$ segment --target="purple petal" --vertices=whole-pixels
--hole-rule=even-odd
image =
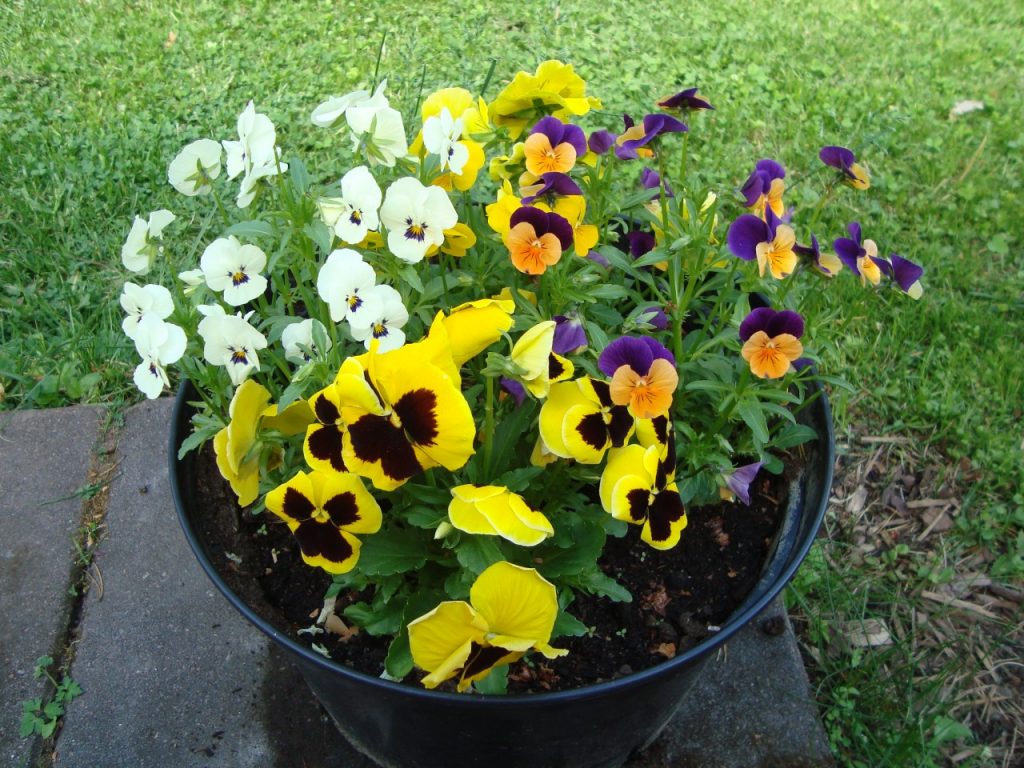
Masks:
[[[638,231],[636,232],[631,232],[626,235],[629,245],[630,256],[635,259],[653,250],[656,245],[656,240],[654,234],[647,232]]]
[[[560,241],[563,252],[568,251],[573,243],[574,236],[572,227],[566,219],[560,215],[555,213],[548,213],[548,231],[556,235]]]
[[[522,198],[522,204],[528,205],[538,198],[546,196],[559,196],[582,195],[582,191],[576,183],[567,174],[556,172],[549,172],[541,175],[539,187],[533,195]]]
[[[755,167],[756,170],[766,175],[768,180],[769,185],[772,180],[785,178],[786,174],[784,167],[779,163],[771,159],[763,159],[758,161]]]
[[[589,149],[596,154],[601,155],[605,154],[615,142],[616,136],[609,131],[601,129],[591,133],[588,143]]]
[[[820,247],[816,237],[812,234],[811,238],[812,244],[811,246],[803,246],[798,243],[794,244],[794,252],[801,256],[811,256],[817,264],[820,260]]]
[[[852,240],[855,241],[859,248],[862,241],[862,234],[861,225],[856,221],[849,223],[847,228]]]
[[[890,255],[892,274],[893,278],[904,292],[908,292],[913,285],[922,277],[924,271],[921,266],[894,253]]]
[[[591,250],[586,256],[585,258],[594,262],[607,269],[611,267],[610,262],[599,252],[595,250]]]
[[[552,350],[555,354],[566,355],[577,353],[586,347],[588,343],[583,326],[578,317],[554,316],[554,320],[556,324],[552,346]]]
[[[745,342],[758,331],[764,331],[774,316],[775,310],[768,307],[761,307],[752,310],[740,324],[739,335],[741,341]]]
[[[715,109],[712,105],[697,95],[698,88],[694,87],[682,91],[657,103],[657,106],[666,109],[689,109],[693,110],[708,109]]]
[[[514,227],[520,223],[525,222],[530,224],[538,236],[548,233],[553,233],[559,239],[563,252],[568,250],[572,245],[573,241],[573,231],[571,226],[565,218],[555,213],[550,213],[528,205],[523,205],[512,213],[510,220],[510,227]]]
[[[657,189],[661,184],[661,178],[659,173],[650,168],[645,167],[641,172],[641,185],[647,189]],[[665,195],[668,197],[674,197],[673,193],[668,183],[665,183]]]
[[[733,472],[724,475],[725,480],[727,485],[736,497],[738,497],[745,505],[750,506],[749,489],[762,465],[761,461],[751,464],[736,468]]]
[[[649,137],[648,141],[659,135],[664,133],[687,132],[688,128],[684,123],[672,116],[659,113],[652,113],[644,116],[644,125],[645,137]]]
[[[541,133],[547,136],[552,147],[556,146],[562,142],[565,128],[565,124],[557,118],[552,116],[546,116],[538,121],[530,131],[530,135]]]
[[[516,401],[517,405],[521,406],[525,400],[526,394],[524,386],[520,382],[503,376],[500,381],[500,386],[510,394]]]
[[[797,312],[790,310],[782,310],[775,313],[764,330],[769,336],[773,338],[786,333],[790,334],[797,338],[803,337],[804,329],[804,320]]]
[[[663,308],[656,305],[652,305],[642,308],[638,316],[648,315],[652,315],[646,318],[645,322],[649,324],[656,330],[667,330],[669,326],[669,319]]]
[[[562,140],[563,143],[568,143],[572,145],[576,151],[577,157],[581,157],[587,152],[587,142],[585,134],[579,126],[572,124],[566,124]]]
[[[797,371],[801,371],[814,365],[813,361],[809,358],[805,357],[801,357],[791,363],[792,367]]]
[[[599,356],[598,367],[607,376],[612,377],[617,369],[623,365],[629,365],[638,375],[643,376],[647,374],[655,358],[652,350],[645,342],[643,338],[624,336],[610,343]]]
[[[855,275],[859,275],[858,260],[864,253],[858,242],[847,238],[838,238],[833,241],[833,248],[840,261],[852,271]]]
[[[648,347],[652,354],[654,359],[663,359],[667,360],[674,366],[676,361],[672,352],[654,338],[648,336],[644,336],[640,338]]]
[[[740,190],[744,197],[746,207],[752,207],[767,190],[765,176],[757,171],[753,171]]]
[[[822,162],[827,165],[846,172],[855,161],[855,157],[852,151],[844,147],[830,145],[822,147],[819,153],[819,157]]]
[[[771,241],[766,223],[756,216],[751,214],[744,214],[732,223],[727,234],[727,244],[729,249],[735,256],[748,261],[756,260],[756,249],[758,244]]]

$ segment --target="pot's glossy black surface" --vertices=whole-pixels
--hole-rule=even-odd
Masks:
[[[617,680],[568,691],[520,696],[484,696],[441,693],[399,684],[366,675],[330,661],[278,631],[241,600],[218,575],[192,525],[198,503],[193,452],[178,462],[177,449],[191,431],[190,387],[186,383],[178,393],[170,442],[170,471],[172,492],[184,533],[207,575],[237,610],[275,642],[287,649],[315,694],[353,746],[387,768],[460,768],[479,765],[489,768],[608,768],[622,764],[630,754],[652,742],[674,713],[710,652],[725,643],[779,594],[809,550],[823,518],[832,479],[834,444],[830,409],[824,393],[802,411],[801,420],[816,429],[819,439],[805,445],[807,465],[792,485],[784,521],[758,584],[721,630],[693,648],[657,666]]]

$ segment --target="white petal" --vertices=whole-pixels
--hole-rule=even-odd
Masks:
[[[190,196],[209,193],[213,188],[207,181],[218,177],[221,169],[221,145],[211,139],[199,139],[184,147],[168,166],[168,180],[180,193]],[[200,176],[200,166],[205,177]]]
[[[451,148],[451,153],[447,158],[447,164],[453,174],[457,175],[461,174],[466,163],[469,159],[469,150],[467,145],[461,142],[455,142]]]
[[[263,275],[246,273],[244,281],[236,285],[232,282],[224,289],[223,296],[224,301],[234,307],[238,307],[256,299],[266,291],[267,281]]]
[[[148,228],[150,237],[157,240],[161,235],[164,228],[177,218],[171,211],[164,209],[160,209],[150,213],[148,220]]]
[[[169,383],[166,373],[157,361],[145,360],[134,370],[133,381],[138,388],[149,399],[155,399],[160,396],[164,389]]]

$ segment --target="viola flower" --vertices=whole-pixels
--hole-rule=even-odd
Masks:
[[[722,478],[726,486],[720,489],[720,494],[723,500],[732,501],[738,497],[745,505],[750,506],[749,488],[763,464],[759,461],[754,463],[735,468],[732,472],[723,473]]]
[[[233,235],[226,238],[219,238],[208,245],[201,256],[200,264],[208,287],[215,292],[223,292],[223,300],[231,306],[237,307],[254,300],[263,294],[267,286],[267,280],[260,273],[267,263],[266,254],[257,246],[249,244],[244,245]]]
[[[275,154],[276,132],[274,125],[267,115],[255,111],[254,103],[251,99],[237,120],[238,141],[226,140],[222,141],[226,156],[227,179],[233,179],[240,175],[250,175],[254,169],[274,165],[277,158]]]
[[[255,198],[259,191],[259,182],[264,179],[288,171],[288,164],[281,161],[281,149],[274,147],[275,154],[273,159],[262,165],[255,166],[246,173],[241,182],[238,194],[236,198],[236,205],[241,209],[247,208]]]
[[[473,453],[476,426],[468,404],[460,390],[460,382],[438,364],[437,355],[446,351],[431,339],[384,353],[371,352],[360,359],[350,357],[344,362],[334,383],[336,404],[340,419],[346,426],[343,437],[343,460],[349,470],[369,479],[379,490],[393,490],[421,471],[437,466],[452,470],[460,469]],[[313,407],[319,418],[318,401],[314,400]],[[449,350],[446,365],[452,366]]]
[[[164,320],[174,312],[174,304],[169,290],[162,286],[154,284],[140,286],[128,281],[124,286],[119,301],[127,316],[122,323],[122,329],[126,336],[134,341],[140,320],[146,315],[151,315],[160,320]]]
[[[221,474],[229,483],[236,495],[240,506],[249,506],[258,496],[260,460],[258,453],[254,451],[260,418],[271,400],[270,391],[253,380],[246,380],[237,387],[229,405],[229,423],[216,434],[213,443],[218,468]]]
[[[212,183],[221,173],[222,145],[210,139],[199,139],[185,146],[168,166],[168,181],[178,191],[188,197],[212,193]]]
[[[477,242],[477,235],[468,224],[458,222],[455,226],[444,231],[444,241],[439,249],[441,253],[447,254],[457,258],[462,258]],[[434,255],[429,251],[427,256]]]
[[[811,237],[812,242],[811,246],[803,246],[799,244],[794,244],[793,249],[798,256],[809,257],[814,268],[819,273],[830,278],[834,276],[842,269],[843,263],[834,253],[821,253],[819,244],[813,233]]]
[[[476,535],[496,535],[521,546],[535,546],[554,534],[552,524],[541,512],[531,509],[522,497],[501,486],[487,486],[462,485],[451,488],[452,498],[448,510],[450,522],[457,530]]]
[[[360,322],[369,319],[368,325],[358,325],[350,322],[350,329],[353,339],[363,342],[368,350],[375,340],[378,344],[378,352],[387,352],[401,347],[405,342],[405,334],[402,329],[408,321],[409,314],[398,291],[391,286],[382,284],[373,287],[366,292],[365,297],[372,305],[379,307],[377,314],[370,316],[364,314],[360,315]]]
[[[646,189],[659,189],[662,185],[660,174],[650,168],[646,167],[641,170],[640,181],[641,185]],[[674,197],[674,193],[666,181],[665,188],[665,197]]]
[[[763,277],[767,266],[773,278],[783,279],[791,274],[797,266],[798,260],[795,250],[795,233],[789,225],[781,223],[769,207],[765,221],[751,213],[742,215],[732,223],[727,234],[727,243],[731,252],[741,259],[758,262],[759,274]]]
[[[582,157],[587,151],[586,137],[581,128],[575,125],[564,123],[557,118],[549,116],[543,118],[535,124],[524,144],[527,171],[537,176],[550,172],[566,173],[574,167],[578,157]]]
[[[456,366],[460,367],[495,342],[513,326],[514,300],[494,299],[482,299],[461,304],[453,309],[442,321],[451,347],[452,357]]]
[[[753,310],[742,322],[739,329],[739,337],[744,344],[740,353],[750,365],[751,371],[760,378],[779,379],[793,368],[793,363],[803,355],[803,347],[799,339],[804,333],[804,321],[799,314],[790,310],[777,311],[767,307],[761,307]]]
[[[686,89],[668,97],[659,100],[656,104],[659,108],[669,111],[704,110],[711,110],[715,109],[710,103],[705,100],[699,95],[697,87]]]
[[[547,396],[551,379],[551,357],[556,323],[550,320],[540,322],[524,332],[514,344],[509,357],[512,362],[520,368],[521,372],[515,377],[534,397],[542,398]]]
[[[569,196],[582,196],[582,191],[573,179],[565,173],[549,172],[542,175],[533,182],[525,186],[521,186],[520,191],[525,195],[522,199],[523,205],[528,205],[539,199],[543,199],[552,204],[560,197]]]
[[[675,452],[671,440],[668,451],[663,453],[656,444],[647,447],[632,445],[614,449],[609,453],[609,460],[601,476],[599,494],[603,508],[616,519],[642,526],[641,539],[657,550],[666,550],[677,546],[688,519],[675,482]]]
[[[347,118],[349,110],[362,109],[369,109],[371,112],[388,106],[388,102],[383,93],[386,83],[386,79],[379,84],[373,95],[367,90],[358,90],[339,97],[331,97],[316,107],[311,115],[312,123],[320,127],[333,128],[338,127],[343,119]],[[357,117],[356,122],[362,124],[361,119]]]
[[[837,146],[825,146],[819,151],[819,159],[826,165],[833,167],[842,172],[846,184],[858,190],[867,190],[870,186],[870,179],[868,173],[856,160],[854,153],[845,147]]]
[[[198,311],[205,316],[198,329],[200,335],[204,340],[204,358],[212,365],[225,366],[233,385],[238,386],[246,379],[251,371],[259,368],[258,351],[267,347],[267,338],[252,326],[239,314],[227,315],[219,305],[197,306]]]
[[[133,379],[136,386],[150,399],[158,398],[170,383],[165,367],[178,361],[184,353],[187,343],[186,335],[183,329],[173,324],[168,323],[152,314],[145,314],[140,317],[136,327],[134,340],[137,351],[142,358],[142,363],[134,370]]]
[[[525,206],[514,211],[510,218],[510,229],[503,237],[503,241],[509,250],[513,265],[521,272],[532,275],[539,275],[544,273],[548,267],[558,263],[562,255],[572,244],[572,228],[568,221],[558,214],[547,212],[535,207]]]
[[[345,248],[332,251],[317,276],[317,293],[329,306],[331,320],[336,323],[347,320],[352,327],[367,328],[382,312],[379,294],[372,292],[376,282],[376,275],[372,267],[363,261],[362,255],[354,250]]]
[[[518,661],[528,650],[535,650],[550,659],[565,655],[567,651],[551,647],[549,643],[558,611],[557,592],[536,570],[501,561],[486,568],[477,578],[470,590],[470,604],[463,601],[446,601],[408,625],[410,649],[415,664],[429,673],[422,681],[424,686],[431,689],[453,677],[458,677],[457,688],[462,693],[474,682],[483,678],[495,667]]]
[[[445,88],[431,94],[424,100],[421,113],[425,129],[414,142],[409,151],[418,155],[425,138],[426,121],[439,117],[446,109],[453,118],[461,122],[461,135],[454,138],[452,157],[465,153],[465,159],[457,172],[453,169],[449,161],[449,170],[430,182],[446,190],[457,189],[464,192],[472,188],[480,171],[486,162],[484,145],[472,137],[478,136],[485,142],[493,133],[493,128],[490,124],[486,103],[481,99],[475,100],[470,92],[462,88]]]
[[[614,145],[617,138],[614,134],[607,130],[601,129],[591,133],[587,143],[588,149],[596,155],[604,155]]]
[[[860,223],[855,221],[850,223],[847,228],[851,238],[838,238],[833,241],[833,247],[839,259],[856,275],[860,275],[863,286],[868,281],[877,286],[881,278],[877,246],[873,240],[862,240],[862,233]]]
[[[625,130],[616,140],[615,155],[621,159],[637,159],[642,156],[649,157],[653,154],[648,145],[658,136],[665,133],[684,132],[688,131],[687,126],[675,118],[668,115],[655,113],[646,115],[643,120],[642,124],[637,125],[629,115],[624,115]]]
[[[919,281],[924,271],[922,267],[894,252],[889,256],[889,260],[878,259],[874,260],[880,269],[890,278],[896,282],[900,289],[912,299],[919,299],[923,293],[923,289]]]
[[[286,359],[299,365],[309,362],[311,358],[310,353],[321,355],[329,351],[334,346],[327,334],[327,329],[320,321],[313,319],[305,319],[290,324],[282,330],[281,341],[285,351]],[[314,327],[318,328],[320,332],[326,340],[326,349],[318,350],[314,341]]]
[[[624,336],[614,341],[603,350],[598,361],[598,367],[606,375],[611,377],[610,394],[613,404],[620,406],[628,406],[630,412],[636,419],[649,419],[666,414],[670,407],[679,381],[674,356],[665,347],[652,338]]]
[[[386,79],[380,83],[372,96],[363,90],[323,103],[313,112],[314,123],[336,125],[339,121],[339,112],[344,115],[354,139],[353,146],[356,150],[362,145],[371,164],[381,164],[392,168],[398,157],[403,157],[409,152],[401,113],[391,107],[383,92],[387,84]]]
[[[634,260],[654,250],[657,244],[655,236],[653,233],[645,231],[632,231],[626,234],[626,238],[630,255]]]
[[[634,419],[625,406],[616,405],[612,400],[609,383],[585,377],[574,380],[552,384],[538,416],[540,435],[549,452],[562,458],[571,458],[583,464],[598,464],[609,448],[623,446],[634,431]]]
[[[771,159],[762,159],[757,162],[754,170],[743,185],[741,192],[745,198],[745,205],[761,218],[766,219],[766,211],[770,209],[777,217],[781,217],[785,209],[782,197],[785,190],[785,170],[782,165]]]
[[[356,475],[346,473],[300,472],[266,495],[266,508],[285,521],[289,529],[297,539],[304,562],[332,574],[342,574],[351,571],[358,561],[361,543],[355,534],[372,534],[380,529],[382,521],[381,508]]]
[[[185,270],[178,274],[178,279],[182,281],[185,286],[183,290],[184,295],[189,296],[196,292],[200,287],[205,286],[205,275],[201,269]]]
[[[416,178],[404,177],[396,181],[388,188],[380,213],[380,219],[388,230],[388,247],[396,257],[409,263],[416,263],[422,260],[431,245],[440,246],[444,240],[444,231],[455,226],[458,220],[458,215],[444,190],[434,186],[424,187]]]
[[[513,191],[511,183],[506,178],[498,190],[495,202],[487,205],[485,209],[489,226],[498,234],[505,235],[511,227],[510,220],[512,213],[522,206],[521,200]]]
[[[122,248],[122,262],[128,270],[140,274],[146,274],[152,266],[154,260],[163,250],[161,235],[164,228],[177,218],[166,208],[151,212],[147,220],[135,215],[132,227]]]
[[[583,223],[586,212],[586,203],[583,195],[571,195],[554,198],[551,204],[539,201],[533,203],[534,207],[560,216],[568,222],[572,230],[573,245],[575,254],[581,257],[585,256],[597,245],[599,238],[599,231],[595,225]]]
[[[489,111],[496,126],[508,128],[510,136],[514,141],[540,114],[547,113],[561,120],[569,119],[570,115],[581,116],[593,109],[600,109],[602,105],[599,99],[586,96],[586,83],[575,72],[572,66],[552,59],[539,64],[533,75],[520,70],[489,106]]]
[[[355,244],[362,242],[369,232],[377,230],[379,226],[378,211],[382,203],[382,193],[377,183],[367,166],[358,166],[348,171],[340,180],[341,198],[321,198],[318,203],[323,220],[344,243]]]
[[[453,117],[449,109],[445,106],[439,114],[426,118],[423,125],[423,144],[427,151],[440,157],[440,170],[450,169],[453,174],[461,174],[465,165],[469,159],[469,147],[458,140],[462,137],[463,127],[462,120]]]
[[[561,355],[577,354],[587,347],[588,342],[583,324],[578,315],[564,316],[554,316],[555,328],[552,346],[552,352]]]

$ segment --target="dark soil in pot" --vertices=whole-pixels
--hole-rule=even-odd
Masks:
[[[761,473],[751,489],[751,506],[730,503],[688,509],[689,523],[677,548],[661,553],[641,542],[636,528],[620,539],[609,537],[600,565],[635,597],[631,604],[579,594],[568,611],[594,631],[579,638],[560,638],[552,644],[570,651],[568,655],[552,661],[528,658],[510,669],[509,692],[532,692],[571,689],[613,679],[656,665],[700,643],[733,613],[757,582],[786,505],[788,478]],[[345,638],[335,634],[298,634],[316,621],[331,577],[303,563],[294,539],[285,526],[269,513],[255,516],[238,508],[233,495],[217,470],[209,444],[197,458],[197,492],[204,503],[197,505],[196,533],[207,545],[210,559],[230,588],[268,622],[302,644],[325,646],[332,659],[376,678],[382,670],[390,639],[361,632]],[[348,603],[370,596],[341,593],[336,609],[339,614]]]

